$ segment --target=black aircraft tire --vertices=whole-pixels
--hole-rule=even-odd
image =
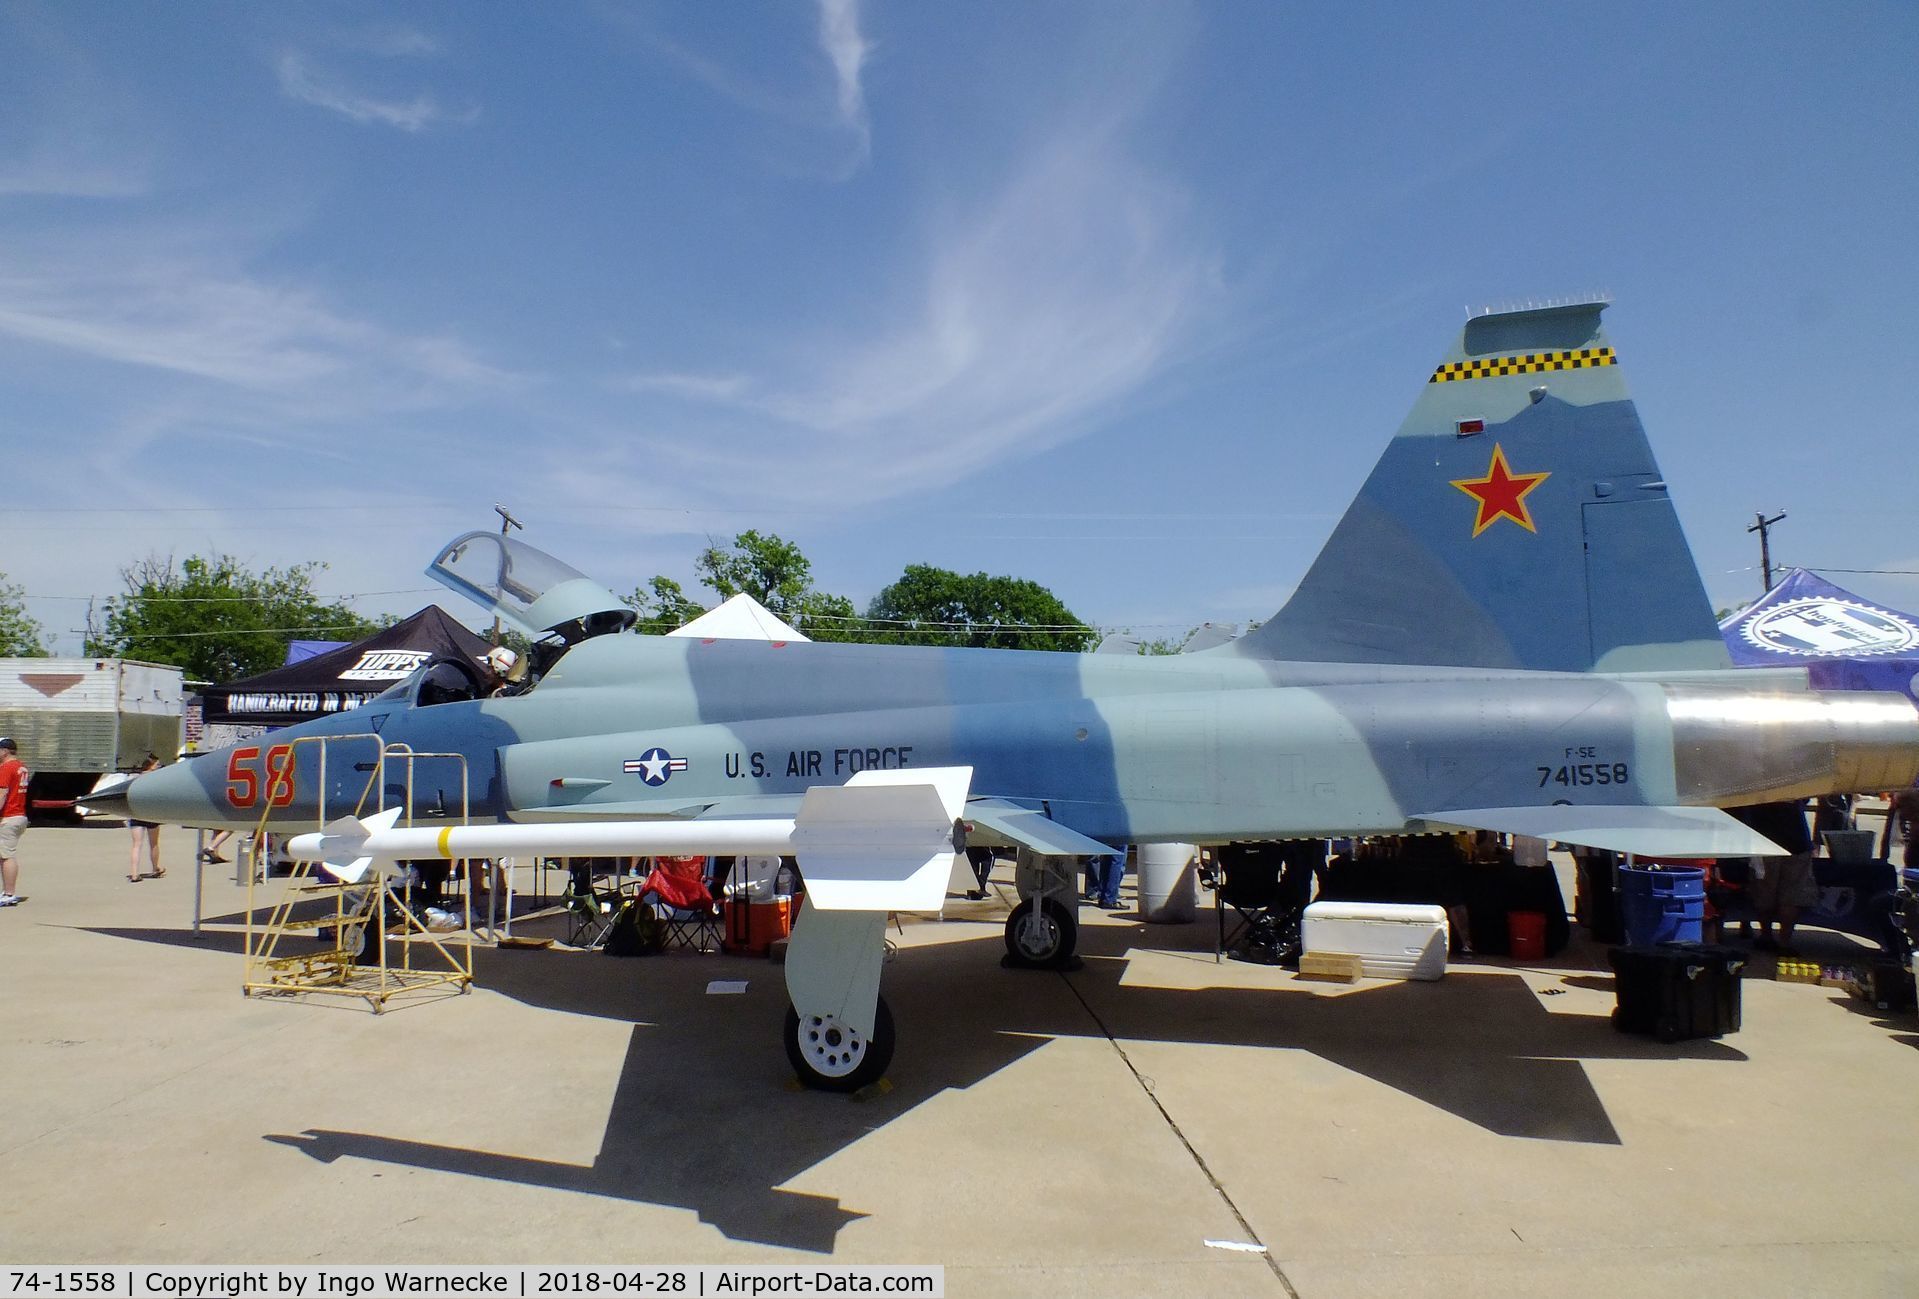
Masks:
[[[884,996],[877,1001],[874,1032],[864,1042],[848,1037],[846,1030],[829,1019],[811,1015],[803,1028],[798,1010],[790,1005],[785,1016],[783,1035],[787,1056],[797,1078],[807,1088],[848,1094],[880,1081],[894,1054],[896,1037],[893,1019]],[[855,1055],[849,1067],[841,1052],[841,1047],[850,1047]]]
[[[1078,923],[1070,910],[1054,898],[1043,899],[1042,920],[1050,923],[1047,930],[1048,944],[1042,949],[1029,949],[1021,940],[1022,930],[1034,907],[1034,899],[1028,898],[1017,904],[1005,925],[1005,943],[1009,957],[1015,964],[1038,969],[1060,969],[1071,963],[1076,952]]]

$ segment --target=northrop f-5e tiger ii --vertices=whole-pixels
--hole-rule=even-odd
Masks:
[[[845,1091],[877,1078],[893,1052],[894,1026],[879,990],[887,913],[939,907],[958,848],[1015,848],[1021,898],[1006,931],[1013,954],[1039,964],[1069,958],[1077,941],[1075,860],[1134,842],[1205,844],[1464,830],[1516,833],[1622,852],[1692,857],[1779,851],[1719,809],[1775,799],[1906,786],[1919,774],[1919,710],[1903,695],[1814,691],[1801,670],[1733,670],[1596,302],[1481,315],[1468,321],[1285,608],[1249,635],[1204,653],[1149,657],[631,635],[632,616],[601,586],[529,545],[477,531],[448,544],[429,571],[545,643],[543,672],[524,693],[493,698],[471,663],[431,663],[368,705],[137,777],[125,795],[132,816],[181,824],[307,830],[294,851],[335,862],[531,853],[796,852],[807,887],[787,959],[786,1052],[806,1084]],[[397,745],[465,760],[416,764],[411,787],[379,755]]]

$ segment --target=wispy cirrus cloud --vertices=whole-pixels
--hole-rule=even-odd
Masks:
[[[832,72],[830,108],[822,97],[812,61],[787,64],[801,69],[806,79],[803,89],[775,76],[757,75],[667,36],[649,16],[618,9],[608,10],[608,19],[638,36],[656,54],[664,57],[686,75],[740,109],[817,134],[825,131],[850,136],[854,147],[831,170],[831,179],[845,181],[870,161],[871,123],[862,79],[874,47],[863,32],[860,0],[817,0],[816,41]]]
[[[713,401],[735,401],[751,397],[754,382],[749,376],[738,374],[712,375],[664,373],[652,373],[626,376],[616,380],[613,386],[633,392],[662,394],[689,399]]]
[[[854,132],[859,142],[857,165],[864,162],[871,150],[871,131],[862,83],[862,71],[872,48],[860,29],[860,0],[819,0],[821,44],[835,71],[838,114],[842,125]]]
[[[397,24],[380,24],[341,37],[338,43],[343,47],[386,58],[435,56],[441,52],[441,43],[434,37],[417,29]]]
[[[275,60],[275,70],[282,92],[290,99],[323,108],[364,125],[384,125],[414,134],[435,126],[469,125],[479,119],[478,106],[453,108],[443,104],[431,93],[424,90],[404,98],[382,97],[355,87],[337,72],[316,65],[308,56],[295,51],[285,51]],[[435,47],[417,45],[427,38],[416,35],[382,51],[388,53],[425,53]]]
[[[952,480],[997,460],[1036,453],[1073,437],[1092,415],[1138,390],[1177,359],[1223,296],[1216,257],[1199,238],[1184,189],[1137,162],[1127,150],[1122,120],[1072,124],[1033,150],[999,190],[971,209],[935,221],[915,290],[883,309],[868,333],[811,341],[761,366],[631,373],[618,386],[642,397],[644,459],[716,494],[742,491],[791,498],[869,501]]]
[[[90,161],[66,151],[50,149],[36,155],[0,164],[0,196],[91,198],[131,198],[146,195],[151,188],[150,168],[142,162],[119,163]]]
[[[468,345],[452,337],[403,331],[341,311],[319,291],[296,281],[253,274],[230,258],[171,245],[164,235],[127,231],[111,241],[97,234],[71,244],[55,239],[24,240],[0,250],[0,338],[52,347],[84,358],[204,381],[317,410],[433,405],[475,390],[498,392],[521,385],[521,377],[481,359]]]

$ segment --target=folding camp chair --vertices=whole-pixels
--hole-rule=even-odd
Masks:
[[[651,909],[662,925],[662,948],[681,948],[697,951],[718,951],[722,943],[722,915],[713,895],[708,870],[709,858],[664,856],[655,859],[654,868],[639,885],[638,898]]]
[[[1322,839],[1283,842],[1230,844],[1215,850],[1212,876],[1217,924],[1215,957],[1239,948],[1245,959],[1274,965],[1298,953],[1301,915],[1311,892],[1314,866],[1325,861],[1325,843]]]
[[[568,883],[561,899],[568,922],[567,943],[571,946],[592,950],[598,949],[604,942],[626,899],[617,885],[609,888],[596,884],[595,859],[576,859],[568,864]]]

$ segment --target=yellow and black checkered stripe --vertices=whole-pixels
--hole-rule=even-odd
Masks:
[[[1432,383],[1500,376],[1616,365],[1616,356],[1611,346],[1585,349],[1518,355],[1444,364],[1438,367],[1428,381]]]

